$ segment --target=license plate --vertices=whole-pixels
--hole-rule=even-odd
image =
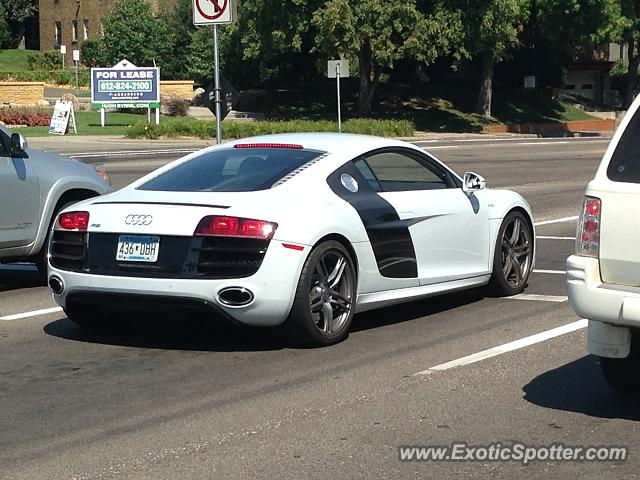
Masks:
[[[119,238],[116,259],[117,261],[148,262],[152,263],[157,261],[159,250],[159,236],[131,236],[121,235]]]

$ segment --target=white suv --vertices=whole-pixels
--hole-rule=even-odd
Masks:
[[[609,145],[593,180],[588,184],[578,224],[576,239],[576,253],[567,259],[567,288],[570,302],[577,314],[589,320],[588,333],[588,351],[600,358],[600,364],[607,382],[615,389],[624,392],[640,391],[640,110],[640,96],[632,105]]]

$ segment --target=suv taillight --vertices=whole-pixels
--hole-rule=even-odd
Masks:
[[[601,216],[601,201],[599,198],[586,196],[584,200],[577,229],[576,242],[576,255],[593,257],[597,258],[599,255],[600,236],[601,224],[600,220]]]

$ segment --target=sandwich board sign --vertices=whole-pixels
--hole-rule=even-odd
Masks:
[[[223,24],[234,23],[237,17],[237,0],[193,0],[193,24],[198,25]]]
[[[76,135],[77,133],[75,117],[72,101],[67,101],[57,100],[54,108],[48,132],[51,134],[65,135],[71,128]]]

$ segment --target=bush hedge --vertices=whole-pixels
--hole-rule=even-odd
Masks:
[[[37,112],[31,112],[23,110],[5,109],[0,109],[0,121],[9,126],[20,125],[25,125],[29,127],[44,126],[49,126],[51,119],[51,115],[47,113]]]
[[[0,81],[35,82],[42,82],[63,85],[75,85],[75,70],[71,69],[57,70],[36,70],[0,72]],[[79,86],[90,86],[90,71],[82,68],[79,72]]]
[[[294,120],[290,121],[227,121],[222,123],[223,138],[240,138],[259,135],[269,134],[299,132],[338,132],[337,122],[325,121]],[[160,125],[144,123],[132,125],[127,134],[131,138],[138,138],[157,139],[161,137],[169,138],[182,137],[211,138],[215,137],[215,121],[204,121],[191,118],[163,118]],[[400,120],[354,119],[343,122],[342,127],[342,132],[392,137],[409,137],[413,135],[415,128],[410,121]]]

